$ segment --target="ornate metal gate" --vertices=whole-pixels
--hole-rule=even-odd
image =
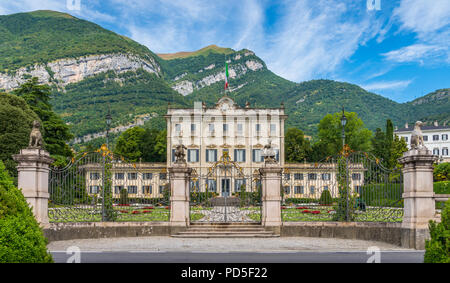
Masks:
[[[284,174],[282,184],[282,221],[357,221],[380,222],[401,222],[403,215],[403,175],[400,168],[391,170],[383,166],[380,160],[370,154],[362,152],[351,152],[347,151],[336,157],[330,157],[322,162],[302,166],[298,168],[290,168],[287,164]]]
[[[106,221],[169,221],[170,188],[165,166],[149,166],[145,164],[128,162],[123,158],[113,154],[104,145],[100,150],[93,152],[86,152],[72,159],[70,163],[61,168],[55,167],[50,169],[49,180],[49,191],[50,195],[48,212],[50,222],[83,222]]]
[[[252,222],[259,223],[261,220],[261,185],[259,173],[249,174],[244,174],[244,170],[236,162],[232,161],[226,151],[223,156],[209,168],[205,174],[199,174],[195,169],[190,180],[190,216],[191,222]]]

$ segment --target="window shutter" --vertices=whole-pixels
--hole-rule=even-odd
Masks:
[[[196,162],[200,161],[199,160],[199,150],[196,150]]]

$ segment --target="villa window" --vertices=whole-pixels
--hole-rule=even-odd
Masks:
[[[226,135],[228,132],[228,124],[223,124],[223,135]]]
[[[208,179],[206,181],[207,188],[209,192],[216,192],[216,180]]]
[[[428,141],[428,136],[426,135],[424,135],[423,138],[424,141]]]
[[[262,154],[262,150],[260,149],[253,149],[253,155],[252,153],[253,157],[253,162],[263,162],[264,160]]]
[[[258,135],[259,137],[261,129],[261,125],[260,124],[257,124],[255,125],[256,135]]]
[[[90,186],[90,193],[93,194],[98,194],[99,192],[99,186]]]
[[[134,186],[128,186],[127,189],[129,194],[137,194],[137,186],[132,185]]]
[[[124,173],[115,173],[115,179],[119,180],[123,180],[124,178]]]
[[[181,133],[181,124],[175,124],[175,131],[176,135],[180,135]]]
[[[308,180],[316,180],[317,178],[317,174],[315,173],[309,173],[308,176]]]
[[[276,124],[270,124],[270,135],[273,136],[276,134]]]
[[[438,148],[434,148],[433,151],[433,155],[439,155],[439,149]]]
[[[214,133],[214,124],[208,124],[209,130],[210,133]]]
[[[310,194],[314,194],[315,192],[315,186],[311,186],[310,189]]]
[[[448,156],[448,148],[443,148],[442,151],[442,155],[444,156]]]
[[[142,186],[142,192],[144,195],[148,195],[152,194],[152,186],[150,185],[146,185],[148,186]]]
[[[124,186],[116,186],[114,188],[115,190],[115,194],[120,194],[120,193],[124,188]]]
[[[355,180],[360,180],[361,178],[361,174],[359,173],[353,173],[352,175],[352,179]]]
[[[191,179],[189,183],[190,189],[191,192],[195,190],[199,190],[199,180],[196,180],[195,182],[192,180]]]
[[[191,133],[194,134],[195,134],[196,130],[196,124],[191,124]]]
[[[162,180],[166,180],[167,178],[167,174],[165,173],[160,173],[159,175],[159,179]]]
[[[284,193],[287,195],[291,194],[290,193],[290,186],[284,186]]]
[[[143,179],[146,180],[151,180],[153,178],[153,174],[151,173],[143,173]]]
[[[245,162],[245,149],[235,149],[234,152],[234,156],[235,154],[234,158],[235,162]]]
[[[323,173],[322,176],[322,180],[330,180],[331,176],[331,174],[329,173]]]
[[[217,160],[217,149],[206,149],[206,162],[216,162]]]
[[[199,158],[199,150],[197,149],[188,149],[188,162],[198,162]]]
[[[294,176],[294,180],[303,180],[303,174],[301,173],[295,173]]]
[[[244,188],[245,190],[245,179],[236,179],[235,182],[235,192],[241,192]]]
[[[90,179],[92,180],[96,180],[100,179],[100,173],[90,173]]]
[[[324,186],[323,189],[325,191],[326,191],[330,188],[328,186]]]
[[[237,134],[238,136],[242,136],[243,134],[243,124],[237,124]]]
[[[439,141],[439,135],[433,135],[433,141]]]
[[[163,194],[166,188],[164,185],[160,185],[159,188],[159,194]]]
[[[128,180],[136,180],[137,178],[137,173],[128,173]]]
[[[304,186],[296,186],[294,187],[295,193],[296,194],[304,194]]]
[[[285,173],[284,175],[284,179],[286,180],[290,180],[290,174],[289,173]]]
[[[447,134],[443,134],[442,137],[443,142],[444,141],[448,140],[448,135]]]

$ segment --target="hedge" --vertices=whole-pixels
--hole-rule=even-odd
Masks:
[[[0,263],[48,263],[53,262],[51,254],[47,252],[46,246],[48,242],[43,233],[21,191],[13,185],[13,181],[6,171],[4,165],[0,160]]]

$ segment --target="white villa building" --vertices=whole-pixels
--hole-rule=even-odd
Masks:
[[[193,108],[182,109],[169,107],[166,117],[167,125],[167,163],[157,163],[139,162],[135,164],[119,163],[113,164],[111,169],[113,194],[114,198],[119,197],[121,189],[127,189],[128,197],[143,197],[158,198],[162,197],[163,191],[168,185],[168,168],[173,166],[175,149],[181,142],[185,147],[187,167],[193,168],[197,177],[191,183],[191,188],[196,187],[203,191],[207,188],[221,196],[230,195],[241,190],[244,186],[248,190],[255,190],[260,168],[264,166],[263,151],[264,146],[270,142],[276,153],[276,159],[283,168],[283,180],[284,198],[319,198],[323,190],[329,190],[333,196],[337,196],[336,173],[336,164],[330,163],[309,163],[285,164],[284,134],[284,123],[287,118],[283,104],[278,108],[252,108],[248,102],[244,107],[239,106],[229,96],[224,96],[212,107],[207,107],[203,102],[196,102]],[[90,194],[98,193],[101,183],[101,168],[93,165],[87,171],[87,185]],[[357,192],[364,181],[364,169],[360,167],[354,167],[352,173],[350,186]],[[215,176],[210,175],[212,169],[224,155],[229,157],[229,166],[217,167]],[[233,174],[229,167],[239,168],[240,174]]]
[[[427,148],[433,152],[433,154],[439,156],[439,162],[450,162],[449,147],[450,149],[450,142],[449,138],[450,134],[450,126],[444,125],[440,125],[436,122],[434,122],[433,125],[423,126],[421,128],[423,134],[424,144]],[[409,125],[406,123],[404,128],[394,130],[394,133],[405,140],[410,148],[411,133],[414,129],[414,125]]]

